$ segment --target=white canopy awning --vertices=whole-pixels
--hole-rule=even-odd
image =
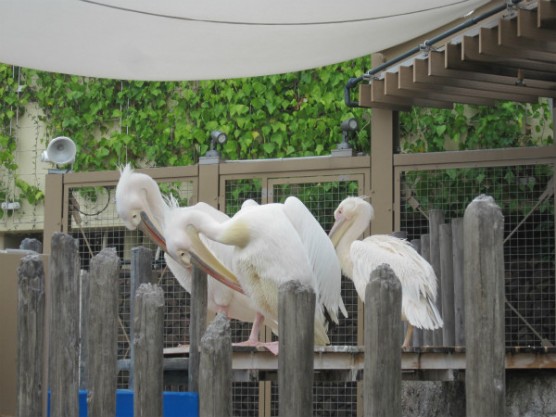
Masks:
[[[262,0],[34,0],[0,0],[0,62],[47,71],[106,78],[148,80],[193,80],[247,77],[296,71],[341,62],[388,48],[435,29],[463,16],[489,0],[399,0],[385,1],[361,0],[284,0],[271,2]]]

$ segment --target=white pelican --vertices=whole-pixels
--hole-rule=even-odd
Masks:
[[[411,244],[405,240],[388,235],[372,235],[361,241],[357,240],[369,225],[374,215],[374,211],[370,203],[359,197],[348,197],[342,201],[334,213],[335,222],[328,235],[335,246],[344,274],[353,280],[357,292],[361,300],[365,302],[365,290],[372,271],[379,265],[383,263],[388,263],[401,282],[402,290],[402,320],[409,323],[402,347],[409,347],[414,327],[433,330],[442,327],[443,322],[435,305],[437,293],[437,278],[431,265],[415,251]]]
[[[118,214],[126,227],[130,230],[140,229],[145,232],[150,239],[166,252],[166,245],[161,233],[164,227],[166,217],[171,209],[162,196],[157,183],[148,175],[133,171],[129,164],[120,171],[121,176],[116,189],[116,206]],[[241,287],[228,282],[224,285],[214,279],[209,279],[207,283],[208,298],[207,303],[208,310],[214,313],[222,312],[231,318],[247,322],[253,322],[256,315],[256,310],[248,297],[237,291]],[[191,263],[179,263],[165,253],[165,260],[169,268],[179,283],[187,292],[191,293],[192,269]],[[225,214],[205,203],[196,203],[198,204],[179,210],[200,210],[217,221],[223,221],[230,218]],[[206,242],[226,265],[231,256],[233,248],[214,242]],[[236,291],[230,289],[226,285],[234,287]],[[276,324],[268,323],[272,327],[276,328]],[[216,275],[221,275],[216,271],[211,271]]]
[[[178,259],[185,257],[185,262],[190,254],[207,264],[213,261],[202,261],[210,254],[198,235],[203,235],[214,241],[233,246],[234,252],[232,267],[228,277],[232,280],[237,276],[241,286],[258,307],[259,314],[253,325],[252,335],[258,333],[255,329],[263,317],[278,322],[278,289],[281,283],[291,280],[296,280],[312,288],[316,295],[315,328],[315,343],[319,345],[330,344],[327,333],[326,313],[333,321],[338,322],[338,308],[348,317],[340,295],[341,271],[333,246],[320,225],[305,206],[296,197],[289,197],[284,204],[272,204],[260,205],[250,202],[245,203],[240,211],[229,220],[219,222],[199,210],[181,211],[169,216],[166,225],[165,237],[170,254]],[[277,354],[277,343],[257,343]]]

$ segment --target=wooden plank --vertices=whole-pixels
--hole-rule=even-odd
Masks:
[[[195,265],[193,267],[190,312],[189,334],[190,340],[189,368],[188,379],[188,390],[195,392],[199,390],[200,354],[199,350],[201,339],[207,327],[207,274]]]
[[[497,27],[492,28],[481,28],[479,34],[479,53],[505,59],[522,59],[532,61],[536,61],[548,63],[552,63],[556,62],[556,54],[546,51],[518,47],[515,45],[500,45],[499,40],[499,32]]]
[[[444,214],[442,210],[438,209],[431,209],[429,212],[429,223],[430,245],[430,263],[433,268],[436,275],[438,284],[436,305],[441,315],[443,315],[442,306],[442,296],[443,278],[441,274],[440,257],[440,225],[444,223]],[[442,329],[433,330],[433,342],[435,346],[442,346],[443,340]]]
[[[49,273],[51,286],[50,349],[49,378],[51,394],[50,405],[50,412],[52,416],[71,417],[78,415],[78,380],[79,360],[78,356],[79,338],[79,260],[77,240],[66,234],[57,232],[52,236],[51,249],[51,255],[49,259]]]
[[[385,95],[385,81],[383,80],[377,79],[372,81],[371,86],[371,107],[375,107],[375,104],[382,103],[388,104],[400,111],[407,111],[412,106],[416,105],[426,107],[446,107],[446,103],[441,101],[432,99],[425,95],[421,97],[417,96],[411,97],[399,97],[392,95]]]
[[[314,375],[313,370],[314,324],[316,296],[313,290],[297,281],[288,281],[280,285],[278,305],[279,309],[279,330],[278,381],[279,403],[279,416],[283,417],[294,416],[311,416],[313,412],[313,383]]]
[[[164,293],[160,286],[150,284],[141,284],[137,290],[134,306],[134,322],[133,320],[135,353],[133,366],[135,370],[134,387],[134,417],[162,417],[163,409],[162,399],[163,385],[163,343]]]
[[[393,94],[405,95],[409,97],[418,97],[429,98],[440,103],[444,102],[444,108],[451,108],[454,103],[474,104],[483,105],[490,105],[494,104],[494,100],[474,97],[472,91],[465,90],[466,95],[462,95],[463,90],[454,89],[450,91],[440,84],[436,84],[430,76],[426,75],[416,75],[415,73],[421,69],[426,61],[422,60],[416,60],[414,66],[410,67],[399,67],[399,86],[396,91],[392,91]]]
[[[81,270],[80,273],[80,351],[79,360],[80,364],[79,383],[79,388],[84,390],[88,388],[89,371],[88,360],[88,323],[90,299],[89,272],[85,270]]]
[[[230,322],[224,314],[219,313],[208,327],[201,340],[200,345],[201,352],[199,384],[199,415],[207,417],[227,417],[232,415],[232,348],[231,339]]]
[[[520,93],[521,89],[525,89],[527,94],[542,96],[548,96],[551,91],[553,94],[556,89],[556,82],[554,82],[532,79],[526,79],[524,83],[516,86],[516,77],[476,71],[472,71],[453,69],[447,67],[448,62],[456,61],[455,57],[457,45],[448,45],[445,51],[433,51],[429,52],[429,75],[444,77],[454,81],[459,79],[465,82],[473,82],[469,85],[477,89],[490,89],[503,91]],[[447,56],[448,50],[452,51],[450,61]]]
[[[442,285],[441,292],[442,311],[443,325],[442,329],[443,341],[443,346],[455,346],[454,299],[454,287],[453,264],[452,241],[452,225],[444,223],[440,225],[439,236],[440,240],[440,265]]]
[[[556,81],[556,77],[553,72],[540,71],[527,68],[523,68],[518,65],[508,65],[503,62],[490,61],[483,59],[473,60],[472,57],[479,57],[478,50],[474,51],[469,45],[472,41],[468,41],[468,51],[470,55],[464,59],[463,44],[446,44],[445,48],[445,68],[464,71],[471,73],[495,75],[507,77],[511,77],[515,80],[531,79],[552,82]]]
[[[465,346],[465,313],[464,290],[463,264],[464,260],[463,255],[463,218],[457,218],[451,220],[452,230],[452,242],[453,264],[454,299],[454,314],[455,336],[455,346]]]
[[[153,255],[152,251],[148,248],[140,246],[131,249],[130,278],[130,333],[129,338],[131,342],[130,345],[130,356],[132,366],[129,371],[129,376],[128,383],[131,390],[134,385],[134,367],[133,369],[135,351],[135,347],[133,343],[134,337],[134,327],[132,324],[134,321],[136,292],[140,285],[151,281],[152,277],[152,265]]]
[[[44,324],[46,320],[45,309],[45,274],[41,257],[37,254],[30,254],[23,258],[17,270],[18,280],[17,325],[17,416],[24,417],[33,417],[40,416],[42,411],[43,354],[44,342]]]
[[[481,196],[471,202],[465,210],[463,225],[464,231],[464,272],[466,308],[465,312],[466,334],[466,354],[467,364],[465,378],[467,415],[473,416],[486,415],[496,417],[505,416],[505,369],[504,362],[505,352],[504,315],[504,260],[503,245],[504,219],[500,209],[491,197]]]
[[[118,331],[119,283],[120,263],[115,248],[105,248],[91,259],[89,279],[90,308],[86,311],[88,334],[88,339],[84,341],[88,346],[87,366],[89,378],[87,404],[88,402],[88,417],[101,417],[116,414],[117,362],[117,349]]]
[[[538,1],[537,12],[537,27],[555,30],[556,28],[556,2],[552,1]]]
[[[445,68],[444,63],[445,60],[443,52],[430,51],[428,61],[429,65],[428,70],[428,76],[434,77],[435,83],[446,86],[452,86],[472,90],[472,93],[479,91],[492,92],[530,96],[543,97],[556,97],[556,82],[551,83],[542,81],[528,79],[518,85],[515,77],[507,77],[499,75],[489,74],[477,72],[463,71]]]
[[[549,42],[545,42],[518,36],[517,32],[518,30],[517,21],[517,17],[512,19],[501,19],[498,26],[498,43],[503,46],[538,51],[542,51],[554,53],[556,52],[556,44]]]
[[[545,62],[533,61],[526,59],[514,58],[506,56],[492,56],[481,53],[479,36],[464,36],[462,43],[462,60],[467,61],[483,63],[495,66],[496,67],[512,68],[516,70],[529,70],[536,73],[543,73],[547,76],[553,75],[556,71],[556,63],[550,62]]]
[[[442,83],[446,78],[429,75],[429,65],[428,60],[420,60],[415,62],[413,77],[414,82],[426,85],[429,89],[442,91],[448,96],[453,95],[455,101],[466,104],[487,105],[494,105],[497,100],[507,100],[513,96],[508,93],[478,90],[474,90],[468,87],[461,87],[447,86]],[[528,101],[537,100],[537,97],[522,97],[516,96],[517,101]]]
[[[414,328],[412,346],[417,347],[419,347],[423,345],[423,330],[418,328]],[[413,239],[411,242],[412,245],[419,254],[421,254],[421,239]]]
[[[387,264],[382,264],[373,271],[365,292],[365,349],[366,353],[364,364],[364,416],[369,417],[390,417],[401,416],[401,354],[399,336],[402,330],[401,317],[402,290],[400,281],[391,268]]]
[[[421,244],[421,256],[430,263],[431,261],[431,244],[430,246],[431,239],[429,234],[425,234],[420,236]],[[433,331],[423,329],[423,346],[434,346],[434,340]]]
[[[546,42],[556,43],[556,30],[544,27],[540,28],[537,23],[537,15],[536,11],[522,9],[518,9],[518,19],[517,17],[518,30],[517,32],[518,36]]]

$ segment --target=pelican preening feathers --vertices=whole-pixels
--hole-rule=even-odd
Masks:
[[[116,208],[127,229],[141,229],[164,251],[167,264],[180,284],[190,293],[192,261],[208,273],[208,309],[214,312],[223,312],[231,318],[253,323],[251,334],[244,345],[263,345],[277,354],[277,343],[261,344],[258,340],[259,326],[265,322],[278,335],[278,288],[284,281],[295,280],[313,289],[316,295],[315,324],[315,345],[330,344],[327,333],[329,320],[338,325],[340,312],[346,318],[347,313],[340,294],[342,270],[353,281],[360,298],[364,301],[364,292],[372,270],[382,263],[389,263],[402,283],[402,318],[410,323],[403,346],[408,346],[413,326],[428,329],[435,329],[442,326],[442,320],[434,304],[437,288],[436,277],[430,265],[404,240],[384,235],[373,235],[361,241],[357,240],[368,226],[373,216],[372,206],[360,197],[347,197],[334,212],[336,221],[328,236],[304,204],[295,197],[289,197],[282,203],[260,205],[248,199],[232,218],[204,203],[181,208],[171,199],[163,198],[156,182],[148,175],[134,172],[128,164],[122,171],[116,190]]]
[[[338,323],[338,310],[347,316],[340,294],[341,276],[340,266],[333,247],[320,225],[305,206],[296,197],[290,197],[282,204],[277,203],[262,205],[247,203],[230,219],[223,222],[217,221],[201,211],[195,210],[184,211],[168,216],[165,232],[167,246],[170,254],[178,259],[191,253],[201,260],[210,255],[208,250],[198,236],[203,235],[210,239],[234,247],[232,270],[227,276],[236,276],[245,292],[257,306],[259,317],[269,318],[273,321],[278,321],[278,289],[281,283],[291,280],[296,280],[313,289],[316,295],[315,328],[315,344],[321,345],[330,344],[327,334],[326,312],[333,322]],[[277,344],[263,344],[277,354]]]
[[[369,225],[374,213],[372,205],[360,197],[348,197],[342,201],[334,213],[335,222],[329,234],[330,238],[334,245],[345,275],[352,279],[360,299],[364,302],[365,298],[365,290],[372,271],[379,265],[383,263],[388,263],[400,280],[402,288],[402,320],[408,321],[408,329],[402,347],[408,347],[410,343],[413,327],[433,330],[442,327],[443,323],[435,304],[437,292],[437,278],[431,265],[415,251],[408,241],[388,235],[373,235],[361,240],[357,240]]]
[[[120,178],[116,190],[116,208],[119,216],[126,227],[130,230],[140,229],[156,244],[165,252],[165,259],[168,266],[180,284],[186,291],[191,292],[192,271],[190,262],[179,262],[173,259],[168,255],[165,240],[161,233],[164,229],[166,218],[169,212],[175,209],[175,203],[168,204],[162,196],[156,182],[148,175],[134,171],[127,164],[120,172]],[[211,277],[207,284],[208,298],[207,302],[208,308],[212,313],[224,312],[228,317],[251,323],[255,318],[256,312],[250,299],[238,291],[234,291]],[[229,217],[206,203],[199,203],[188,209],[194,209],[203,211],[221,222]],[[232,251],[231,247],[213,242],[206,242],[223,262],[227,261]],[[229,282],[225,284],[239,289],[240,287]],[[219,273],[212,271],[216,276]]]

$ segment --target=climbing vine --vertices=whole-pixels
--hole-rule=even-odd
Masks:
[[[42,110],[38,117],[46,127],[44,146],[49,139],[62,135],[72,137],[79,150],[73,167],[75,171],[110,170],[130,161],[137,166],[176,166],[193,164],[210,149],[209,133],[213,130],[223,130],[228,136],[228,141],[217,148],[223,158],[228,160],[327,155],[341,142],[340,121],[353,116],[360,122],[357,132],[349,141],[356,152],[369,152],[369,111],[365,109],[350,109],[343,103],[343,89],[348,78],[360,75],[371,66],[368,57],[351,61],[308,71],[261,77],[217,81],[149,82],[99,79],[22,69],[0,64],[0,158],[3,174],[0,180],[0,200],[4,200],[8,187],[6,177],[14,178],[19,198],[34,204],[43,198],[42,192],[16,176],[16,143],[14,120],[32,101]],[[447,148],[462,149],[540,144],[549,143],[548,136],[539,130],[548,130],[549,122],[547,104],[527,105],[507,102],[492,108],[456,105],[453,110],[414,109],[401,115],[402,127],[402,152],[440,151]]]

